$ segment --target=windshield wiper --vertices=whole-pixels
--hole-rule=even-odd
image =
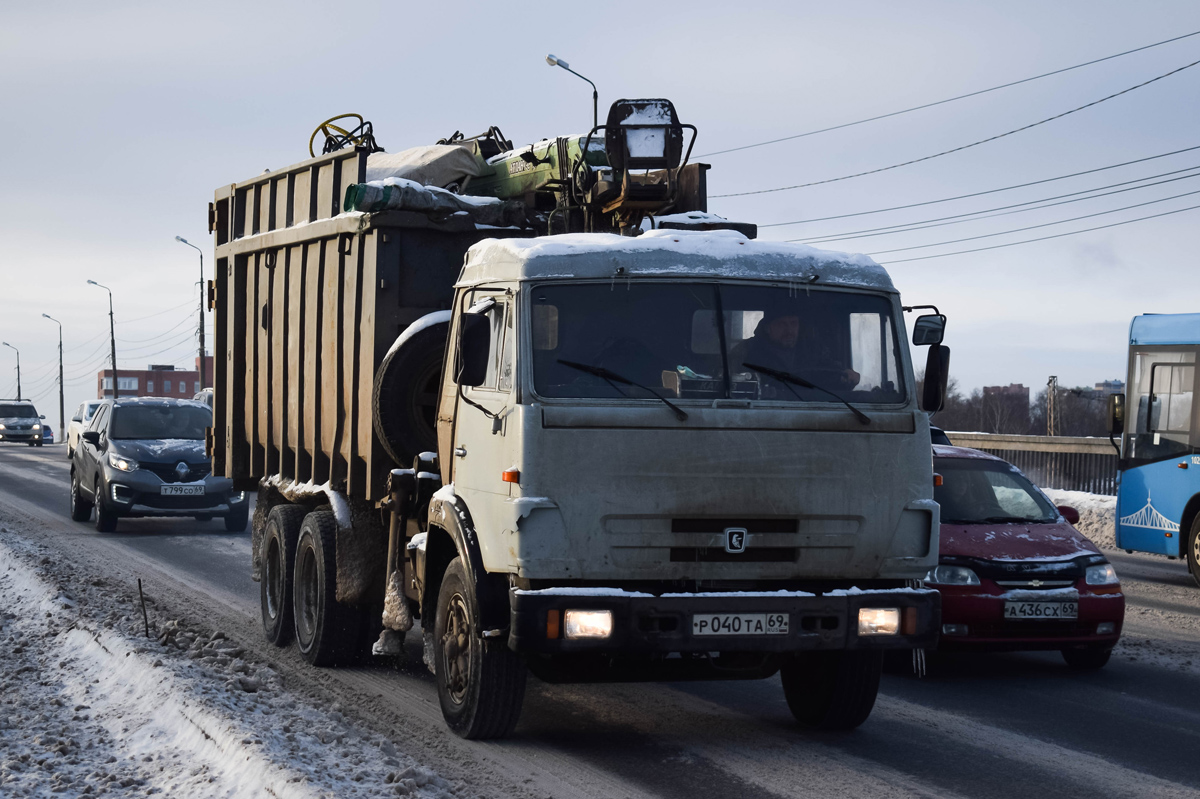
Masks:
[[[829,395],[843,404],[852,411],[862,424],[866,425],[871,423],[871,419],[864,413],[835,392],[813,383],[791,373],[752,363],[744,362],[744,366],[754,371],[759,372],[775,378],[786,384],[794,384],[806,388],[817,390]],[[801,399],[798,393],[791,389],[798,399]]]
[[[616,383],[635,386],[641,388],[660,400],[673,411],[680,422],[688,420],[688,414],[667,399],[648,387],[624,377],[606,368],[562,359],[558,359],[558,363],[562,364],[574,369],[597,376],[607,381],[611,384]]]

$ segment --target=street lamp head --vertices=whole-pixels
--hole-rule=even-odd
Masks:
[[[551,66],[559,66],[565,69],[569,68],[568,62],[559,58],[552,54],[548,54],[546,57],[546,62]]]
[[[53,319],[47,314],[43,313],[42,315],[43,317],[49,319]]]
[[[180,236],[176,235],[175,240],[182,243],[188,244],[187,240]]]
[[[100,285],[95,281],[90,279],[86,281],[88,282],[86,283],[93,285]]]

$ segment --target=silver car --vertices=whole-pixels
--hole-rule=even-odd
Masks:
[[[101,399],[82,403],[77,409],[68,424],[66,433],[67,453],[67,458],[70,459],[78,445],[81,433],[88,425],[101,403]]]

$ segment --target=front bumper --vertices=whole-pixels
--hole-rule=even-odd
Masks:
[[[1004,618],[1004,609],[1007,598],[999,587],[986,585],[970,588],[942,587],[942,625],[965,627],[966,634],[952,634],[945,628],[937,646],[941,650],[1015,651],[1036,650],[1055,650],[1071,646],[1114,646],[1120,638],[1123,622],[1125,601],[1122,593],[1095,594],[1082,587],[1078,592],[1078,618],[1071,620],[1009,620]],[[1113,633],[1098,634],[1097,627],[1103,623],[1113,624]],[[1021,600],[1034,601],[1026,591]],[[1047,596],[1046,601],[1057,601],[1057,597]]]
[[[0,441],[9,442],[18,442],[22,443],[42,441],[42,434],[41,430],[17,430],[10,428],[0,430]]]
[[[233,490],[232,481],[227,478],[209,476],[201,481],[173,485],[204,485],[205,493],[201,495],[181,496],[161,495],[162,485],[170,485],[151,472],[139,469],[132,472],[123,472],[106,466],[106,503],[123,516],[193,516],[198,514],[223,516],[240,510],[249,501],[245,493]]]
[[[656,595],[610,589],[550,589],[531,591],[515,589],[510,590],[511,622],[508,641],[510,649],[524,653],[599,653],[628,654],[734,652],[785,653],[824,650],[932,648],[936,644],[940,625],[940,594],[932,589],[909,589],[833,592],[819,596],[800,592],[739,592]],[[716,614],[760,614],[787,614],[788,633],[768,635],[693,635],[692,617]],[[610,610],[613,615],[612,634],[605,638],[573,639],[547,637],[550,611],[557,611],[559,620],[566,610]],[[902,621],[900,635],[858,636],[856,632],[859,608],[899,608]]]

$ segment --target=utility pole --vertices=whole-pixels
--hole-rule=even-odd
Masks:
[[[110,315],[110,338],[111,348],[113,396],[114,400],[118,398],[118,375],[115,342],[115,326],[113,310],[113,303],[111,289],[96,282],[96,281],[88,279],[87,283],[104,289],[109,293]]]
[[[1050,376],[1047,385],[1047,436],[1056,436],[1058,427],[1058,414],[1057,401],[1058,385],[1057,376]]]
[[[198,368],[200,389],[204,389],[206,385],[205,374],[205,338],[204,307],[206,303],[204,278],[203,273],[203,251],[183,238],[177,235],[174,239],[196,250],[200,257],[200,287],[201,297],[199,315],[199,357]]]
[[[0,342],[5,346],[11,348],[17,353],[16,358],[17,386],[17,395],[16,399],[20,401],[22,392],[21,389],[20,369],[19,350],[15,347],[7,342]]]
[[[59,375],[60,417],[59,434],[64,442],[66,440],[65,421],[65,404],[63,374],[63,349],[62,326],[61,322],[47,314],[43,313],[43,317],[55,322],[59,327]]]

